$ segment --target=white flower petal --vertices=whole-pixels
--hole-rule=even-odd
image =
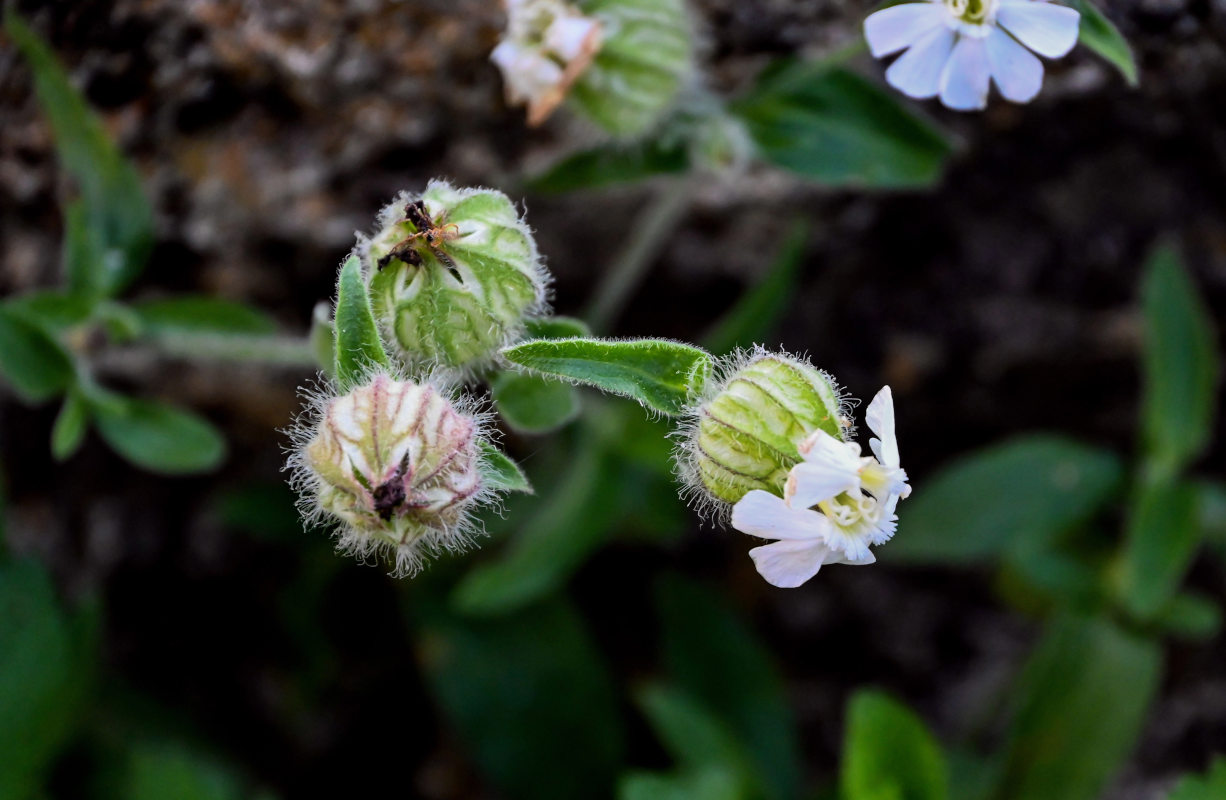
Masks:
[[[851,491],[859,487],[860,481],[857,470],[858,458],[854,463],[853,469],[849,472],[830,463],[810,462],[801,462],[794,467],[789,474],[785,495],[789,506],[798,509],[808,509],[823,501],[828,500],[844,492]]]
[[[599,24],[594,20],[583,17],[562,17],[555,20],[546,32],[544,42],[546,47],[567,62],[572,61],[594,47],[599,36],[598,31]]]
[[[875,456],[884,466],[897,467],[901,464],[895,431],[895,418],[891,388],[887,385],[878,392],[866,409],[866,421],[871,431],[879,438],[870,439],[870,445]]]
[[[796,540],[813,540],[821,538],[830,524],[824,516],[808,509],[790,507],[782,498],[762,490],[752,490],[733,506],[731,521],[732,527],[744,533],[762,538]]]
[[[989,87],[990,73],[985,44],[983,38],[959,37],[941,75],[940,88],[941,102],[949,108],[956,110],[980,110],[986,106]]]
[[[1077,42],[1079,31],[1079,13],[1074,9],[1041,0],[1002,0],[997,13],[997,23],[1008,31],[1027,47],[1041,55],[1051,58],[1058,58],[1067,54]]]
[[[794,588],[801,585],[817,574],[821,566],[829,560],[830,552],[824,543],[811,541],[779,541],[771,544],[751,549],[749,553],[759,573],[771,584],[780,588]]]
[[[1017,103],[1026,103],[1033,99],[1041,88],[1044,71],[1041,61],[1029,51],[1001,29],[994,29],[985,41],[992,78],[1003,97]]]
[[[903,3],[870,14],[864,23],[864,33],[873,57],[882,57],[911,46],[937,27],[945,24],[946,12],[942,4],[931,2]]]
[[[955,35],[947,26],[941,26],[918,41],[892,64],[886,73],[887,82],[903,93],[913,98],[922,99],[933,97],[940,91],[942,73],[954,45]]]
[[[862,558],[855,558],[839,557],[838,554],[832,553],[828,558],[825,563],[841,564],[857,566],[862,565],[869,565],[875,563],[876,560],[875,555],[870,552]]]

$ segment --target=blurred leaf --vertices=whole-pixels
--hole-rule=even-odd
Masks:
[[[0,764],[0,800],[27,800],[41,786],[43,773],[74,734],[81,721],[85,698],[91,689],[93,664],[90,641],[81,635],[81,626],[62,610],[47,572],[35,561],[0,562]]]
[[[5,14],[5,27],[31,68],[39,101],[50,123],[63,167],[76,179],[81,200],[68,208],[66,223],[69,285],[73,292],[87,296],[114,295],[128,285],[141,271],[151,250],[154,229],[152,208],[142,188],[140,176],[129,162],[125,160],[45,42],[11,10]]]
[[[240,303],[207,296],[182,295],[172,298],[144,301],[133,304],[132,308],[146,332],[156,335],[183,333],[250,334],[264,334],[276,332],[277,324],[263,312]]]
[[[331,317],[331,306],[326,302],[321,301],[314,306],[308,338],[311,351],[316,361],[316,366],[329,378],[334,377],[335,357],[335,329]]]
[[[1090,0],[1069,0],[1069,5],[1080,13],[1079,42],[1095,52],[1117,68],[1130,86],[1137,86],[1139,82],[1137,66],[1131,49],[1128,43],[1115,26]]]
[[[379,337],[366,287],[361,274],[360,260],[353,254],[345,262],[340,273],[334,325],[336,332],[335,352],[336,356],[335,375],[343,391],[347,390],[367,377],[372,367],[388,365],[388,358]]]
[[[898,536],[881,553],[885,560],[943,563],[966,563],[995,558],[1007,551],[1036,551],[1063,532],[1085,521],[1103,506],[1120,485],[1123,470],[1116,455],[1058,437],[1045,435],[1025,435],[959,458],[930,479],[917,483],[917,490],[901,511]]]
[[[535,434],[546,433],[561,427],[574,419],[579,414],[579,399],[575,388],[567,383],[519,373],[501,372],[491,382],[491,395],[497,409],[510,428],[520,433]]]
[[[577,153],[564,158],[540,174],[529,179],[528,188],[532,191],[546,193],[566,192],[575,190],[643,180],[659,175],[683,173],[690,168],[689,159],[683,143],[679,142],[667,144],[653,139],[627,144],[612,144]]]
[[[1198,512],[1198,493],[1193,485],[1166,481],[1141,485],[1129,516],[1119,588],[1125,607],[1139,619],[1150,619],[1175,595],[1201,540]]]
[[[509,800],[559,800],[589,796],[614,783],[623,751],[623,728],[609,671],[586,632],[586,623],[567,602],[552,600],[526,608],[510,616],[487,620],[462,619],[448,613],[445,606],[411,594],[409,608],[422,627],[416,642],[429,687],[449,722],[490,782]]]
[[[257,537],[275,541],[304,542],[304,524],[296,507],[297,497],[285,482],[279,481],[274,483],[245,483],[219,493],[212,503],[212,511],[225,526]]]
[[[717,355],[729,354],[739,346],[748,347],[765,340],[774,329],[792,301],[809,231],[807,223],[799,220],[792,228],[766,275],[758,284],[742,294],[736,303],[703,338],[704,345],[708,351]]]
[[[1143,424],[1146,446],[1158,470],[1173,475],[1204,449],[1212,432],[1219,362],[1210,316],[1174,249],[1164,245],[1158,247],[1149,258],[1142,287],[1142,302],[1145,320]]]
[[[1212,763],[1209,768],[1203,776],[1186,775],[1182,778],[1169,796],[1167,800],[1220,800],[1226,796],[1226,758],[1218,756]]]
[[[1173,597],[1155,617],[1154,621],[1160,631],[1185,639],[1200,641],[1205,641],[1213,638],[1220,632],[1222,623],[1222,612],[1218,603],[1207,597],[1196,593],[1186,592]]]
[[[946,753],[951,778],[949,782],[949,792],[950,800],[990,800],[999,778],[1000,766],[999,760],[994,757],[985,757],[974,752],[963,749],[953,748]]]
[[[996,588],[1003,599],[1020,612],[1038,617],[1046,616],[1055,609],[1073,609],[1095,612],[1108,603],[1100,573],[1103,565],[1089,562],[1071,548],[1051,548],[1047,549],[1025,549],[1009,553],[997,575]]]
[[[764,796],[761,774],[743,745],[720,719],[682,692],[663,685],[650,685],[636,693],[636,699],[653,730],[683,771],[695,772],[712,768],[722,768],[733,780],[732,788],[737,790],[736,796]]]
[[[664,578],[657,586],[665,661],[673,683],[720,717],[746,747],[765,780],[769,798],[790,798],[796,795],[801,773],[794,720],[782,682],[767,650],[725,604],[722,598],[675,574]]]
[[[617,796],[618,800],[745,800],[746,796],[741,790],[735,777],[730,771],[716,765],[699,770],[685,771],[674,774],[661,774],[641,772],[628,773],[619,780]]]
[[[494,445],[482,439],[480,443],[482,461],[481,465],[483,476],[494,488],[510,492],[519,492],[531,494],[533,490],[527,478],[517,464]]]
[[[527,334],[530,338],[541,339],[557,339],[586,337],[590,335],[590,330],[587,324],[580,319],[564,316],[555,316],[551,317],[537,318],[527,320],[526,325]]]
[[[0,306],[0,373],[23,400],[30,403],[42,402],[66,391],[75,379],[73,363],[67,352],[42,328],[7,307]]]
[[[616,476],[605,453],[598,446],[580,444],[574,462],[560,485],[555,487],[538,511],[517,526],[518,530],[504,552],[496,560],[477,565],[460,581],[453,594],[455,607],[467,614],[492,615],[513,612],[553,591],[563,584],[592,551],[607,540],[610,529],[620,510],[620,497],[609,488],[615,485]]]
[[[226,445],[221,435],[209,422],[189,411],[155,401],[109,395],[102,401],[90,398],[97,429],[103,438],[116,452],[135,465],[154,472],[169,474],[185,474],[209,471],[218,467],[226,455]]]
[[[711,357],[699,348],[672,341],[653,339],[620,341],[614,340],[574,338],[570,339],[532,340],[506,348],[501,352],[510,362],[527,368],[534,373],[559,377],[589,385],[607,392],[636,400],[648,408],[667,415],[679,414],[693,394],[701,389],[711,368]]]
[[[89,408],[87,402],[78,391],[70,390],[66,396],[52,431],[51,450],[55,459],[62,462],[74,455],[82,443],[89,425]]]
[[[849,701],[840,777],[843,800],[947,800],[949,793],[948,771],[942,749],[921,720],[908,708],[879,691],[859,690]]]
[[[87,320],[93,312],[97,303],[90,299],[57,290],[40,290],[21,294],[5,300],[4,306],[31,322],[53,332],[77,325]]]
[[[850,71],[826,62],[787,61],[764,73],[757,86],[732,108],[743,119],[765,160],[828,185],[885,188],[908,188],[930,186],[940,178],[946,160],[953,148],[946,136],[934,125],[910,112],[892,95]]]
[[[180,745],[147,743],[136,746],[129,755],[124,773],[123,788],[118,794],[117,800],[221,800],[240,800],[245,796],[242,783],[232,771],[205,755],[193,752]]]
[[[1161,653],[1155,641],[1139,639],[1123,631],[1106,619],[1065,616],[1053,621],[1021,674],[1002,780],[1002,800],[1093,800],[1131,752],[1138,739],[1151,700],[1157,688],[1161,670]]]

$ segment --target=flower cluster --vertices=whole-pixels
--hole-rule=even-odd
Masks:
[[[815,575],[823,564],[834,563],[861,565],[875,562],[870,546],[882,544],[894,536],[897,520],[895,512],[898,501],[910,495],[906,473],[901,468],[895,431],[892,395],[888,385],[879,392],[865,412],[869,428],[878,437],[870,441],[873,456],[861,456],[860,446],[837,438],[820,429],[807,436],[797,448],[803,460],[790,470],[782,496],[760,489],[747,492],[732,508],[732,527],[750,535],[777,541],[749,551],[760,574],[773,585],[788,588],[799,586]]]
[[[912,98],[923,99],[939,96],[942,103],[955,110],[979,110],[986,106],[990,82],[995,84],[1003,97],[1019,104],[1031,101],[1040,90],[1045,68],[1034,53],[1050,58],[1064,57],[1077,42],[1080,16],[1076,10],[1043,0],[926,0],[892,6],[870,15],[864,22],[865,35],[873,56],[882,57],[905,51],[885,72],[888,83]]]

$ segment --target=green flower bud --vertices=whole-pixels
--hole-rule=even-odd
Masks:
[[[632,137],[644,134],[671,110],[683,85],[693,70],[694,32],[682,0],[583,0],[577,4],[582,13],[599,21],[603,36],[599,52],[570,89],[570,98],[574,107],[610,134],[620,137]]]
[[[365,260],[373,311],[392,354],[409,367],[438,366],[468,374],[490,364],[501,347],[521,337],[526,319],[544,312],[550,277],[541,264],[532,233],[506,194],[487,189],[458,189],[443,181],[432,181],[419,198],[403,193],[381,213],[378,233],[359,244]]]
[[[438,551],[464,549],[474,528],[472,511],[494,495],[481,476],[482,416],[472,412],[470,403],[452,401],[444,391],[428,382],[397,381],[385,374],[375,374],[369,382],[340,397],[320,396],[292,432],[295,446],[288,465],[294,472],[293,483],[301,494],[300,507],[308,522],[332,522],[338,525],[339,548],[362,559],[383,553],[394,563],[394,575],[415,574],[425,554]]]
[[[703,511],[716,510],[721,516],[750,490],[761,489],[782,497],[790,469],[802,460],[797,445],[818,428],[842,440],[847,433],[848,419],[840,388],[830,375],[795,357],[758,350],[730,357],[720,368],[720,376],[711,382],[702,401],[689,411],[676,454],[678,471],[689,493]]]

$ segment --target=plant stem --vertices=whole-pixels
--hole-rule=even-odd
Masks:
[[[606,272],[593,293],[584,316],[595,333],[601,333],[615,321],[652,264],[658,256],[665,242],[689,207],[691,196],[691,181],[683,178],[671,182],[660,189],[653,200],[634,221],[629,242]]]
[[[147,338],[146,343],[162,354],[180,358],[240,362],[256,362],[279,366],[318,368],[317,360],[309,340],[303,337],[281,336],[257,336],[214,334],[173,334]]]

